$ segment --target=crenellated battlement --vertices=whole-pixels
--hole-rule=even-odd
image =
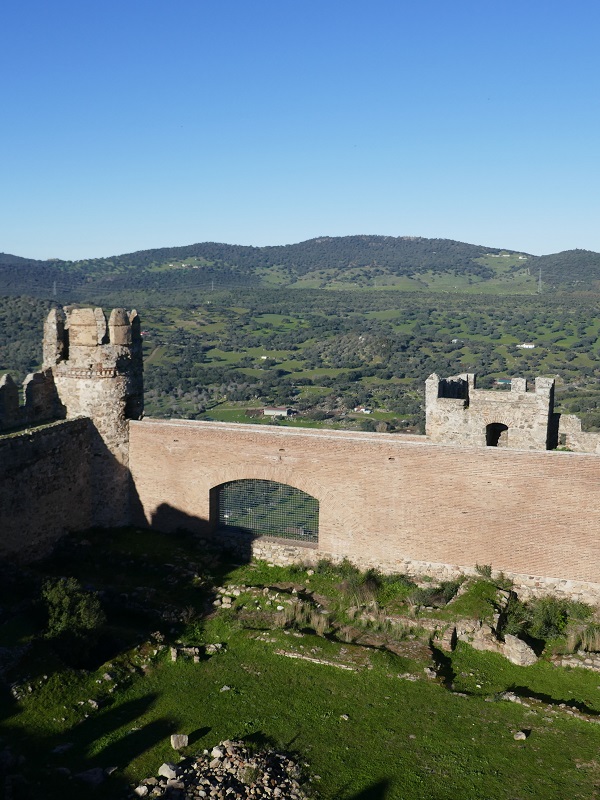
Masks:
[[[51,310],[45,323],[43,348],[44,368],[52,373],[68,418],[89,415],[104,436],[124,435],[123,424],[125,419],[141,417],[143,408],[142,363],[142,345],[139,316],[135,310],[129,312],[121,308],[112,309],[108,321],[101,308],[68,308]]]
[[[65,411],[60,402],[51,370],[46,370],[42,372],[32,373],[27,376],[20,389],[9,374],[5,374],[0,380],[0,432],[9,431],[20,427],[37,425],[50,421],[64,418]]]
[[[143,379],[142,346],[139,316],[135,310],[113,309],[108,319],[101,308],[51,309],[45,322],[43,342],[43,370],[27,376],[21,390],[8,373],[0,379],[0,432],[66,418],[89,417],[110,447],[126,462],[126,449],[122,445],[127,439],[126,419],[140,419],[143,413]]]
[[[106,364],[114,363],[128,351],[134,351],[141,347],[140,321],[136,310],[129,312],[121,308],[112,309],[107,323],[104,311],[100,308],[70,308],[63,309],[54,309],[49,313],[44,328],[43,359],[45,368],[52,368],[68,361],[71,365],[92,366],[98,363]]]
[[[536,377],[533,390],[529,392],[526,378],[511,378],[510,391],[476,389],[476,374],[467,373],[442,379],[433,373],[426,381],[426,433],[431,441],[473,446],[494,446],[528,450],[543,450],[556,448],[557,442],[558,415],[554,414],[554,378]]]

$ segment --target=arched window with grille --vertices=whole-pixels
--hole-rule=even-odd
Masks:
[[[259,536],[265,536],[296,540],[308,543],[316,543],[318,539],[319,501],[305,492],[289,485],[273,481],[256,479],[245,479],[225,483],[213,488],[211,492],[211,520],[216,528]]]

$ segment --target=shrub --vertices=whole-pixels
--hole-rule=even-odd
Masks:
[[[492,576],[493,571],[492,569],[492,565],[485,564],[481,565],[476,563],[475,570],[480,576],[494,584],[498,588],[503,590],[510,591],[513,587],[513,583],[511,579],[506,576],[502,571],[494,579]]]
[[[459,579],[454,581],[445,581],[436,586],[425,588],[419,588],[412,592],[410,598],[414,604],[424,606],[433,606],[438,607],[445,606],[456,594],[462,582]]]
[[[525,603],[513,597],[509,600],[502,632],[517,635],[524,635],[544,641],[558,638],[567,635],[568,646],[574,648],[579,644],[585,650],[584,642],[591,647],[595,644],[597,634],[593,624],[586,624],[593,610],[585,604],[569,601],[565,599],[549,596],[535,599]],[[572,628],[568,634],[570,624]],[[600,633],[600,626],[596,627]]]
[[[337,571],[340,576],[347,579],[352,577],[357,579],[360,575],[360,570],[350,561],[346,557],[337,566]]]
[[[512,595],[509,599],[503,618],[501,620],[501,628],[498,632],[501,636],[508,634],[516,636],[524,633],[527,623],[528,613],[526,604],[518,600],[516,596]]]
[[[328,559],[320,559],[315,568],[315,572],[323,576],[335,578],[347,579],[349,578],[358,579],[361,574],[359,569],[345,557],[340,563],[334,563]]]
[[[48,616],[48,622],[46,637],[52,639],[71,639],[86,640],[92,632],[101,627],[106,620],[96,593],[85,591],[74,577],[47,580],[44,584],[42,590],[42,597],[46,605]]]
[[[551,597],[544,597],[528,603],[526,619],[526,632],[534,638],[545,640],[558,637],[566,632],[569,616],[568,601]]]
[[[377,600],[380,605],[384,606],[388,605],[396,600],[405,600],[409,594],[416,589],[416,585],[410,578],[405,575],[396,575],[383,576],[382,583],[377,593]]]

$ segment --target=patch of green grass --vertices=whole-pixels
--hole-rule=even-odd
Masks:
[[[226,422],[249,423],[259,423],[263,422],[263,417],[251,417],[247,415],[244,409],[237,408],[232,408],[224,406],[214,406],[203,414],[199,415],[199,419],[209,419]]]
[[[244,355],[240,352],[227,351],[219,348],[212,348],[207,353],[208,359],[213,361],[224,362],[228,364],[235,364],[239,362]]]
[[[589,799],[596,792],[600,727],[564,714],[559,703],[576,703],[593,717],[600,714],[598,675],[580,670],[562,670],[543,660],[532,667],[516,667],[496,654],[480,653],[461,643],[452,654],[440,655],[442,673],[464,697],[448,690],[440,679],[427,679],[423,668],[431,666],[425,644],[409,638],[395,643],[398,653],[391,652],[392,633],[368,639],[367,647],[280,627],[275,605],[266,595],[243,592],[231,610],[204,611],[213,585],[233,584],[259,587],[294,584],[316,608],[325,602],[331,615],[355,597],[374,597],[388,609],[404,602],[414,585],[405,577],[360,572],[348,562],[321,562],[315,567],[270,567],[265,561],[236,565],[217,561],[194,536],[131,530],[88,532],[67,544],[55,560],[35,566],[44,577],[60,571],[104,589],[106,599],[114,591],[134,598],[145,585],[154,590],[143,610],[192,607],[197,616],[184,623],[149,620],[166,636],[162,650],[149,638],[123,647],[106,663],[85,671],[66,668],[51,654],[49,643],[41,640],[24,655],[23,695],[18,703],[5,699],[1,708],[4,734],[16,749],[27,754],[23,769],[41,796],[62,798],[81,797],[82,786],[75,780],[61,779],[54,769],[65,765],[74,772],[94,766],[117,766],[116,774],[94,794],[99,798],[122,796],[127,784],[156,773],[161,763],[175,758],[168,739],[175,731],[190,735],[188,755],[228,738],[270,742],[276,748],[295,751],[315,778],[313,787],[320,800],[352,800],[369,796],[429,800],[534,798],[540,800]],[[493,600],[494,585],[479,579],[445,609],[457,616],[481,616]],[[223,652],[196,662],[183,657],[172,663],[167,646],[176,639],[188,643],[223,643]],[[507,689],[543,702],[527,707],[497,699]],[[31,636],[30,623],[14,618],[15,631],[5,626],[5,642],[21,641],[18,630]],[[526,741],[514,741],[516,730],[531,731]],[[56,746],[72,743],[65,753],[52,753]]]
[[[457,619],[461,617],[478,619],[483,621],[490,622],[494,614],[498,591],[496,586],[489,581],[483,580],[470,581],[465,592],[452,601],[450,605],[436,612],[436,617],[444,619]]]
[[[393,796],[416,798],[514,798],[527,788],[528,796],[539,798],[588,798],[594,782],[593,770],[575,770],[576,762],[593,762],[600,740],[598,727],[558,717],[550,722],[520,706],[504,702],[486,703],[482,696],[457,697],[435,682],[400,680],[407,666],[405,659],[374,652],[368,669],[352,672],[274,654],[274,644],[255,639],[256,634],[219,628],[219,638],[227,637],[227,652],[198,665],[182,660],[175,664],[162,660],[143,678],[136,679],[119,696],[118,701],[66,730],[66,737],[78,740],[72,758],[81,765],[114,763],[126,778],[136,780],[156,772],[158,764],[173,758],[168,739],[169,732],[187,732],[194,741],[188,752],[225,740],[265,735],[281,749],[291,746],[309,761],[312,772],[321,776],[317,789],[324,800],[352,797],[379,782],[386,782]],[[519,670],[489,669],[494,659],[472,658],[462,646],[453,660],[453,667],[477,676],[479,682],[488,680],[488,689],[499,691],[523,679]],[[307,636],[295,643],[296,651],[321,660],[333,655],[331,646],[325,650],[322,639]],[[514,742],[513,731],[525,728],[533,731],[526,743]],[[64,692],[53,699],[55,713],[60,713],[61,700],[67,699]],[[536,686],[547,686],[542,669]],[[31,755],[42,754],[31,741]],[[38,708],[46,696],[38,695]]]

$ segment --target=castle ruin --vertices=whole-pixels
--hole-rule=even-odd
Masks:
[[[65,532],[130,524],[174,531],[181,527],[218,541],[242,543],[248,554],[283,563],[348,558],[360,567],[448,578],[487,563],[511,576],[521,591],[551,591],[589,601],[600,601],[600,505],[597,500],[600,477],[600,435],[582,432],[579,418],[554,412],[554,379],[538,378],[530,389],[524,379],[513,378],[510,391],[480,390],[472,373],[442,379],[433,374],[426,381],[426,436],[291,428],[184,420],[142,420],[143,403],[141,338],[138,313],[115,308],[107,319],[101,309],[68,309],[51,311],[44,328],[43,371],[26,377],[21,403],[17,385],[6,375],[0,382],[0,552],[6,557],[29,559],[46,552]],[[296,488],[318,502],[318,530],[309,542],[298,525],[287,539],[241,533],[236,537],[220,528],[214,505],[222,487],[249,481]]]
[[[510,391],[476,389],[476,378],[474,374],[467,373],[443,379],[434,374],[426,380],[426,434],[431,442],[445,442],[471,446],[493,446],[527,450],[548,450],[557,447],[557,420],[554,411],[554,379],[537,377],[533,391],[528,391],[527,381],[522,378],[511,378]]]

